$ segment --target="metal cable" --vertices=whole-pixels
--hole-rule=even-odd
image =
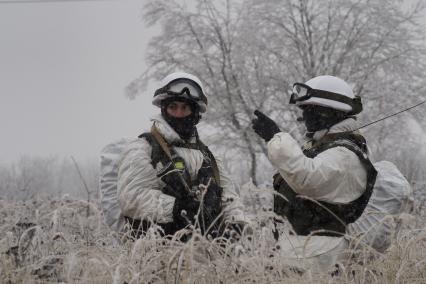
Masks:
[[[426,100],[414,105],[409,107],[398,112],[384,117],[369,123],[362,126],[353,131],[361,129],[376,123],[382,121],[386,119],[397,115],[404,112],[412,109],[425,103],[426,103]]]
[[[76,2],[98,2],[115,1],[113,0],[0,0],[0,4],[29,4],[48,3],[57,3]]]

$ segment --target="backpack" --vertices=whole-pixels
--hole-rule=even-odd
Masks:
[[[393,217],[397,217],[400,214],[408,211],[413,201],[411,187],[409,183],[403,175],[394,164],[388,161],[381,161],[373,164],[378,172],[372,195],[362,215],[353,223],[347,226],[347,231],[348,235],[355,238],[355,242],[360,237],[362,243],[366,244],[381,252],[385,251],[390,245],[392,234],[395,232],[396,224]]]
[[[118,232],[122,229],[125,223],[125,220],[122,214],[117,195],[118,166],[123,153],[128,145],[134,139],[126,139],[124,138],[106,145],[101,151],[100,160],[100,181],[99,186],[100,192],[101,208],[104,214],[107,225],[114,230]]]

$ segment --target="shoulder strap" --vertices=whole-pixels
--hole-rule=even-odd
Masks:
[[[172,160],[172,156],[170,148],[165,140],[156,127],[153,125],[151,128],[151,133],[155,139],[159,144],[162,149],[170,160]]]
[[[374,167],[367,154],[367,148],[365,139],[362,135],[349,132],[339,133],[329,134],[325,136],[314,144],[312,148],[315,153],[314,155],[335,147],[344,147],[356,154],[368,172],[372,172],[376,176],[377,172]]]
[[[169,159],[165,154],[160,145],[150,132],[146,132],[138,136],[138,138],[144,138],[150,145],[152,149],[151,154],[151,165],[155,168],[157,164],[157,163],[161,161],[164,165]]]
[[[201,140],[197,139],[199,144],[200,150],[207,155],[209,159],[210,159],[214,177],[215,180],[217,185],[220,185],[220,175],[218,167],[217,162],[213,154],[210,150]]]
[[[366,152],[367,152],[366,140],[365,139],[361,134],[357,134],[352,132],[342,132],[340,133],[333,133],[325,135],[323,138],[318,141],[314,143],[313,147],[321,148],[326,145],[331,145],[341,143],[349,143],[358,147],[361,151]],[[330,147],[325,147],[328,148]]]
[[[151,159],[151,163],[155,169],[155,165],[160,161],[167,162],[166,160],[171,161],[173,160],[173,156],[172,151],[168,144],[155,126],[153,125],[151,128],[151,132],[147,132],[142,134],[137,137],[141,138],[145,138],[152,148]]]
[[[363,212],[372,194],[377,175],[377,171],[368,157],[367,152],[366,142],[364,137],[360,134],[348,133],[337,133],[327,135],[324,140],[322,139],[318,142],[322,142],[318,145],[313,147],[317,147],[317,153],[336,147],[344,147],[356,154],[365,168],[367,172],[367,180],[366,189],[362,195],[351,203],[358,203],[358,212]],[[357,215],[361,215],[355,212],[352,216],[348,216],[347,220],[349,224],[353,222],[360,216]]]

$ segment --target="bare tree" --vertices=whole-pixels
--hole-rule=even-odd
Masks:
[[[276,73],[282,72],[280,77],[302,81],[323,74],[336,75],[351,83],[356,93],[363,97],[365,110],[360,117],[362,123],[382,117],[420,100],[425,97],[425,59],[423,33],[416,21],[424,7],[420,1],[404,9],[401,1],[376,0],[372,1],[321,1],[296,0],[292,1],[253,1],[255,8],[251,10],[252,18],[258,18],[257,22],[252,20],[253,26],[269,32],[255,34],[260,37],[256,41],[262,49],[270,50],[277,60],[288,68],[277,67]],[[375,126],[365,129],[367,137],[371,140],[372,150],[382,157],[408,147],[419,147],[414,143],[406,143],[406,137],[417,135],[406,125],[413,116],[407,113]]]
[[[398,0],[349,0],[345,1],[281,0],[260,1],[252,0],[228,1],[197,0],[194,5],[187,5],[185,1],[160,1],[148,1],[145,7],[145,18],[148,25],[159,24],[162,28],[161,34],[152,39],[147,56],[148,70],[128,86],[127,92],[131,97],[141,93],[149,80],[158,79],[170,72],[179,69],[194,73],[203,79],[209,96],[208,125],[215,130],[213,143],[221,143],[234,154],[249,161],[249,175],[255,182],[262,173],[259,169],[259,163],[266,152],[265,146],[250,129],[253,109],[261,109],[277,120],[282,128],[294,130],[295,108],[288,106],[288,93],[292,83],[301,82],[318,75],[328,74],[341,77],[351,83],[356,93],[364,98],[366,113],[361,120],[367,121],[386,111],[392,111],[403,103],[408,103],[419,98],[425,70],[423,49],[420,40],[421,35],[416,20],[423,7],[420,2],[408,9],[403,9]],[[392,129],[380,136],[380,143]],[[368,136],[377,137],[374,128]],[[301,134],[297,128],[294,133],[299,138]]]

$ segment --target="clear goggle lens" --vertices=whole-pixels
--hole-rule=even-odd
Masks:
[[[308,91],[309,90],[305,87],[297,84],[293,86],[293,94],[294,94],[299,98],[304,96],[307,95]]]
[[[303,101],[308,99],[312,96],[309,93],[310,90],[313,90],[310,87],[300,83],[294,83],[292,93],[290,99],[290,104],[296,104],[296,102]]]
[[[200,100],[201,96],[200,92],[197,88],[190,84],[183,82],[178,82],[170,85],[167,91],[169,93],[175,95],[182,95],[182,96],[186,95],[190,98],[197,100]]]

